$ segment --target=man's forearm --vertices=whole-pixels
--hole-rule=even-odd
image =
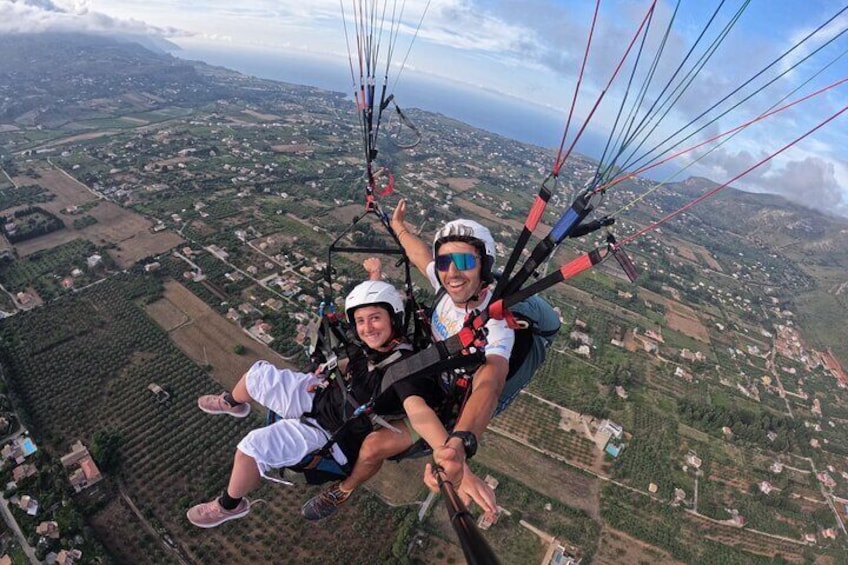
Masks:
[[[503,389],[508,369],[508,361],[498,356],[490,356],[474,376],[472,383],[472,392],[465,405],[454,429],[458,430],[471,431],[479,438],[485,430],[489,423],[497,406],[498,400]]]
[[[462,413],[454,428],[455,430],[472,431],[478,439],[487,427],[497,406],[499,391],[494,387],[487,385],[481,385],[481,387],[476,387],[463,408]]]
[[[430,248],[424,241],[412,233],[405,227],[400,230],[396,230],[396,234],[406,254],[412,263],[421,273],[426,275],[426,266],[433,260]]]

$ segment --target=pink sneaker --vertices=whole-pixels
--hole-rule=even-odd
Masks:
[[[228,414],[237,418],[244,418],[249,415],[251,408],[249,403],[244,403],[233,406],[224,399],[225,393],[218,395],[204,395],[198,398],[197,404],[200,409],[205,412],[211,414]]]
[[[194,525],[201,528],[213,528],[227,521],[244,517],[250,512],[251,503],[245,496],[235,509],[227,510],[222,507],[217,498],[209,502],[199,504],[192,507],[186,513],[187,519]]]

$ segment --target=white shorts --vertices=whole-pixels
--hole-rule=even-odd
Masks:
[[[258,361],[246,373],[246,387],[251,398],[278,414],[282,418],[275,423],[251,431],[238,443],[238,449],[255,460],[263,477],[270,469],[290,466],[299,463],[307,454],[324,446],[331,435],[311,418],[308,425],[299,419],[301,415],[311,410],[314,394],[307,391],[307,386],[321,382],[311,374],[294,372],[287,369],[279,369],[265,361]],[[341,464],[345,464],[347,459],[337,445],[333,445],[332,452],[334,459]]]

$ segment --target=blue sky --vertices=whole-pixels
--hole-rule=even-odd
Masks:
[[[570,103],[595,4],[592,0],[431,0],[403,73],[488,91],[520,104],[539,106],[563,115]],[[188,49],[242,50],[289,56],[300,54],[346,63],[348,56],[339,0],[278,0],[233,2],[221,0],[0,0],[0,32],[63,30],[117,31],[158,35]],[[844,0],[754,0],[683,98],[663,120],[660,130],[672,131],[694,117],[844,7]],[[819,209],[848,215],[848,113],[735,185],[751,190],[779,193]],[[691,167],[684,175],[699,174],[723,183],[848,104],[848,85],[844,85],[811,102],[757,124]],[[576,113],[577,125],[586,116],[649,6],[651,0],[602,0],[591,52]],[[794,99],[848,75],[848,55],[837,59],[848,47],[847,32],[826,49],[720,121],[705,128],[702,136],[724,131],[756,116],[831,62],[831,66],[790,98]],[[668,77],[720,2],[687,0],[678,12],[657,75]],[[609,131],[626,85],[628,64],[591,121],[595,133]],[[769,73],[770,78],[848,27],[848,11]],[[426,4],[426,0],[406,0],[395,62],[401,61]],[[659,0],[645,52],[654,53],[676,4]],[[727,0],[715,23],[723,25],[744,1]],[[342,0],[349,20],[354,2]],[[659,92],[661,81],[655,81],[647,98]],[[674,162],[682,168],[692,157],[686,156]]]

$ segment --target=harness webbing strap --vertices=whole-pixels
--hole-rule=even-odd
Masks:
[[[601,261],[604,257],[597,248],[572,260],[561,267],[557,270],[528,286],[503,298],[505,308],[508,308],[534,295],[539,293],[556,284],[572,277],[590,268]]]
[[[397,382],[406,378],[424,376],[434,376],[446,371],[451,371],[455,369],[469,367],[479,364],[482,360],[482,350],[476,354],[462,354],[467,349],[462,346],[456,335],[446,340],[437,342],[432,346],[406,358],[394,364],[385,371],[381,386],[381,393]]]
[[[498,281],[493,294],[493,300],[500,298],[505,291],[511,275],[531,235],[535,229],[543,214],[547,204],[552,194],[551,190],[547,187],[548,177],[541,185],[537,196],[525,222],[524,226],[512,251],[507,261],[502,274]]]
[[[505,311],[503,300],[499,299],[489,305],[488,309],[489,315],[492,319],[500,320],[504,319]]]
[[[413,349],[412,345],[408,343],[399,343],[394,348],[393,352],[381,361],[373,365],[372,370],[377,369],[382,369],[400,359],[403,355],[403,351],[412,351]]]
[[[569,208],[560,218],[547,236],[537,244],[517,274],[505,284],[502,292],[497,297],[509,296],[519,290],[541,264],[549,257],[559,243],[571,234],[593,209],[590,203],[592,194],[585,192],[577,197]]]
[[[605,217],[577,225],[568,235],[569,238],[578,238],[598,230],[604,227],[614,224],[614,218],[606,217]]]
[[[559,271],[562,275],[563,280],[565,280],[573,277],[587,269],[591,268],[594,263],[590,254],[587,253],[567,263],[561,267]]]
[[[616,260],[622,268],[631,282],[635,282],[639,275],[636,270],[635,266],[630,258],[621,247],[614,243],[610,244],[610,250]]]
[[[528,215],[527,221],[525,222],[525,226],[532,232],[535,228],[541,218],[546,206],[547,200],[540,196],[538,194],[535,200]]]
[[[487,310],[489,319],[501,320],[505,321],[508,327],[514,330],[528,328],[530,325],[527,320],[522,319],[521,321],[508,309],[504,305],[503,299],[500,299],[490,304]]]
[[[345,403],[353,408],[353,412],[332,434],[327,436],[327,440],[323,446],[311,453],[316,457],[309,464],[293,466],[292,469],[299,470],[310,468],[309,465],[315,466],[319,457],[331,456],[331,448],[338,440],[342,432],[350,422],[362,415],[366,415],[374,426],[381,426],[389,429],[396,433],[403,433],[399,429],[380,416],[370,411],[377,396],[383,392],[385,388],[375,395],[366,403],[361,405],[349,394],[342,378],[337,378],[335,384],[339,386]],[[370,370],[380,370],[388,365],[397,361],[403,356],[403,351],[412,351],[412,346],[407,343],[396,344],[394,351],[380,362],[369,366]],[[309,420],[314,415],[310,412],[301,417],[301,421],[310,426],[321,429]]]

